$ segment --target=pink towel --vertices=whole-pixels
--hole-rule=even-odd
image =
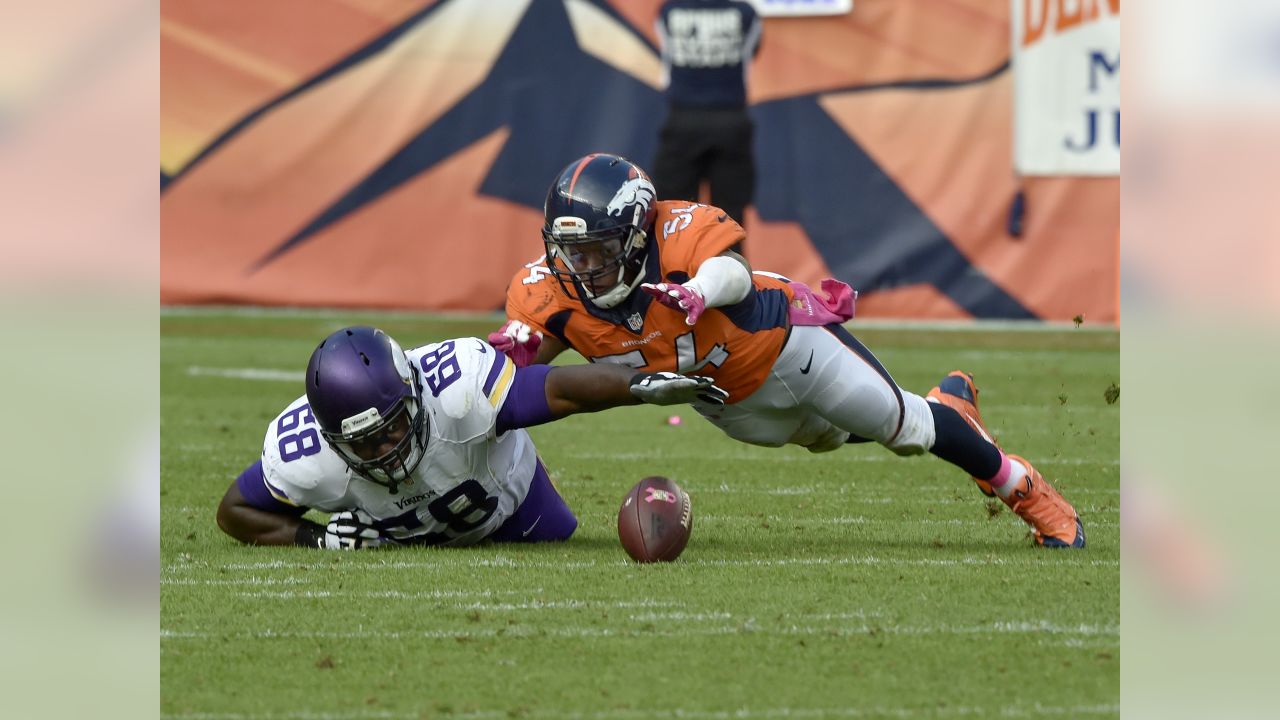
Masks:
[[[823,295],[819,295],[806,285],[799,282],[789,282],[790,287],[795,291],[795,297],[789,308],[790,323],[795,326],[816,326],[845,322],[854,316],[857,293],[847,284],[831,278],[821,280],[820,288]]]

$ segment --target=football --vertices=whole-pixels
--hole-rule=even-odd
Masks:
[[[624,499],[618,514],[618,532],[622,545],[630,557],[641,563],[673,561],[678,557],[687,545],[692,529],[691,501],[688,495],[673,481],[665,477],[654,476],[644,478],[630,490]]]

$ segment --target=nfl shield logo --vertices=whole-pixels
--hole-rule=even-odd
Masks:
[[[643,325],[643,319],[639,313],[633,313],[627,320],[628,327],[634,332],[639,332]]]

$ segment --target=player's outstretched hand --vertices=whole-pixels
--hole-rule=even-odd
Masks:
[[[322,548],[336,550],[349,550],[377,547],[389,543],[373,525],[374,521],[370,515],[362,510],[338,512],[332,515],[325,529]]]
[[[489,334],[487,339],[490,345],[510,357],[518,368],[523,368],[533,363],[543,338],[541,333],[532,329],[529,325],[517,320],[508,320],[498,331]]]
[[[650,374],[640,373],[632,377],[630,384],[630,392],[647,404],[666,405],[686,404],[698,401],[714,405],[723,405],[728,397],[728,393],[714,384],[711,378],[700,376],[686,376],[668,372],[659,372]]]
[[[644,283],[640,286],[643,291],[654,297],[662,304],[686,315],[685,323],[693,327],[705,310],[705,302],[703,297],[698,291],[676,283],[664,283],[653,284]]]

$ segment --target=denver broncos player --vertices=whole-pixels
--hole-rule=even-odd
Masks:
[[[977,407],[977,389],[968,373],[953,371],[923,398],[900,388],[873,354],[840,325],[853,315],[854,292],[841,282],[824,280],[820,293],[771,273],[752,272],[745,259],[728,249],[745,238],[743,229],[718,208],[687,202],[659,201],[649,177],[636,165],[617,155],[591,154],[570,163],[553,181],[544,206],[544,256],[517,272],[507,291],[507,323],[488,339],[518,364],[545,363],[570,348],[594,363],[618,363],[649,372],[697,373],[709,377],[730,394],[726,405],[693,404],[697,411],[736,440],[764,446],[801,445],[813,452],[831,451],[849,442],[876,441],[900,455],[931,453],[966,470],[985,493],[998,496],[1029,524],[1038,544],[1049,547],[1084,547],[1084,529],[1074,509],[1025,459],[1004,453],[990,438]]]
[[[386,334],[372,327],[349,327],[331,334],[313,353],[306,372],[306,391],[269,424],[261,460],[250,465],[228,489],[216,513],[219,527],[245,543],[347,549],[393,544],[467,545],[483,539],[522,542],[568,539],[578,523],[551,483],[525,428],[576,413],[644,402],[666,405],[693,401],[722,402],[723,394],[707,379],[665,374],[637,374],[631,369],[583,366],[554,368],[538,365],[517,369],[510,359],[477,338],[461,338],[405,351]],[[309,508],[335,513],[325,526],[301,518]]]

